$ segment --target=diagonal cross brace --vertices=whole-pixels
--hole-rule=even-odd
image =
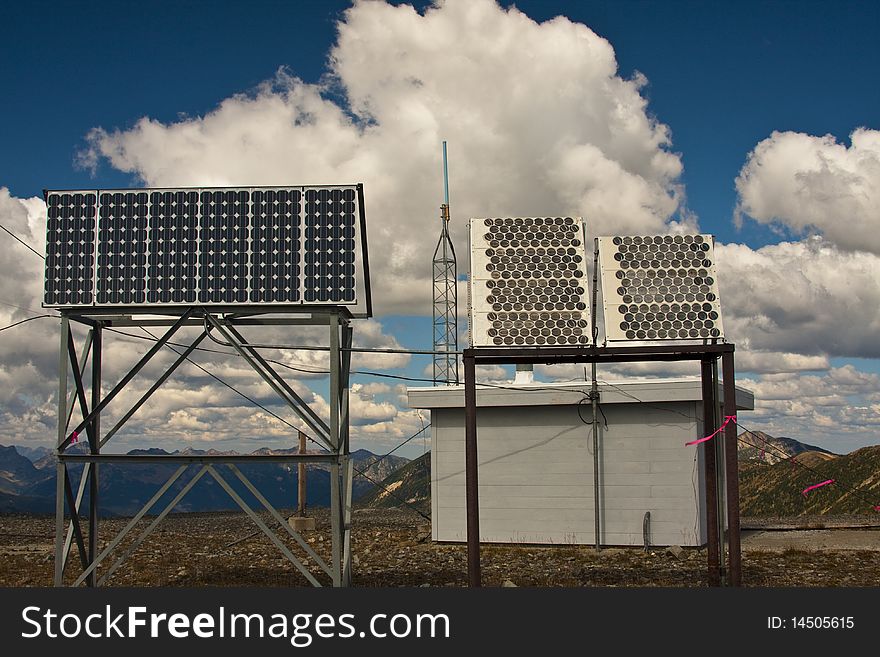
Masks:
[[[179,503],[205,473],[209,466],[203,466],[199,471],[178,493],[166,506],[163,510],[126,550],[114,563],[103,576],[99,582],[99,586],[103,585],[125,561],[143,542],[161,522],[170,511]]]
[[[78,433],[88,426],[92,421],[135,376],[187,321],[193,312],[194,308],[189,308],[147,352],[138,362],[104,398],[81,422],[63,441],[58,448],[61,452],[68,447],[72,440],[74,433]]]
[[[307,579],[311,583],[316,587],[321,587],[320,583],[312,574],[277,536],[234,490],[211,465],[204,466],[214,478],[260,529]]]
[[[124,425],[155,392],[188,357],[207,336],[207,332],[203,331],[193,342],[148,390],[144,394],[104,437],[100,442],[100,446],[103,447]]]
[[[100,564],[128,533],[153,506],[183,473],[187,469],[188,465],[181,465],[175,472],[160,488],[109,544],[95,559],[74,583],[74,587],[80,585],[92,571]]]
[[[74,379],[75,391],[81,409],[82,417],[91,419],[85,425],[91,452],[94,453],[97,438],[94,432],[94,425],[92,421],[96,415],[90,414],[84,388],[82,374],[77,364],[77,357],[72,332],[68,332],[68,354]]]
[[[285,529],[288,533],[328,575],[332,575],[330,567],[326,563],[302,537],[302,536],[291,527],[289,523],[284,520],[278,512],[259,491],[246,477],[236,465],[230,463],[226,465],[258,500],[273,517],[281,527]]]
[[[206,313],[206,320],[222,334],[231,345],[271,387],[315,433],[317,438],[322,440],[327,448],[332,451],[336,451],[329,438],[330,430],[328,426],[282,379],[263,361],[261,366],[262,359],[254,350],[241,343],[215,318]]]

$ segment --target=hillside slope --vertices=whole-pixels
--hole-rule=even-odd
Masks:
[[[880,446],[869,446],[842,456],[812,451],[802,452],[792,458],[797,462],[781,461],[770,465],[759,462],[740,462],[740,493],[741,513],[745,516],[778,516],[871,514],[880,502]],[[802,494],[803,489],[833,478],[835,483]]]
[[[381,482],[382,486],[368,493],[358,500],[359,506],[374,508],[389,508],[409,505],[429,514],[431,509],[430,488],[430,451],[395,471],[388,477]]]

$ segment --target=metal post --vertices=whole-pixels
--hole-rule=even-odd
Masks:
[[[331,507],[330,511],[331,529],[332,578],[334,587],[340,587],[342,583],[341,560],[341,501],[340,474],[340,464],[338,456],[330,465],[331,491]]]
[[[70,330],[69,318],[63,314],[61,318],[59,372],[57,441],[56,448],[57,454],[63,453],[67,426],[67,374],[68,352],[68,337]],[[62,585],[64,566],[64,527],[65,483],[66,469],[63,463],[59,458],[56,467],[56,509],[54,586],[58,587]]]
[[[718,496],[716,466],[715,440],[701,445],[703,452],[705,469],[704,474],[706,516],[707,532],[708,580],[710,586],[716,587],[721,585],[721,575],[719,561],[719,553]],[[715,431],[716,427],[715,421],[716,393],[712,373],[712,365],[710,359],[703,359],[701,363],[701,375],[703,406],[703,422],[702,431],[704,435],[708,435]]]
[[[716,466],[716,474],[717,508],[716,512],[719,538],[719,567],[722,578],[726,579],[727,568],[726,563],[726,511],[725,507],[727,496],[723,493],[726,489],[725,465],[726,461],[723,435],[711,441],[714,447]],[[718,372],[718,361],[716,357],[711,363],[713,396],[715,400],[713,407],[713,432],[722,422],[721,402],[718,398],[719,379]]]
[[[467,533],[467,554],[469,587],[481,587],[479,514],[478,470],[476,404],[475,359],[473,353],[468,348],[463,356],[465,391],[465,454]]]
[[[735,587],[741,586],[741,554],[738,473],[737,428],[736,422],[730,421],[725,427],[725,442],[728,524],[729,574],[729,585]],[[734,355],[732,351],[723,353],[722,358],[722,369],[724,400],[724,414],[728,416],[736,416],[735,370],[734,363]]]
[[[306,497],[307,493],[306,484],[306,465],[303,460],[297,465],[298,473],[298,487],[297,496],[298,502],[297,513],[299,517],[305,517],[306,507]],[[299,430],[299,454],[306,454],[306,434]]]
[[[350,586],[352,574],[351,542],[353,476],[353,461],[350,455],[350,392],[351,350],[353,339],[353,329],[346,320],[342,325],[342,346],[340,384],[340,424],[343,459],[342,473],[344,493],[342,503],[342,529],[343,535],[342,558],[342,586]]]
[[[99,466],[97,462],[91,465],[89,483],[89,532],[88,559],[90,565],[97,555],[98,527]],[[92,357],[91,408],[96,410],[101,400],[102,370],[102,326],[99,322],[93,329],[92,340]],[[96,455],[100,453],[100,410],[94,416],[90,438],[90,453]],[[88,586],[95,586],[97,573],[94,569],[87,580]]]
[[[351,586],[352,569],[351,562],[351,523],[352,501],[353,475],[353,460],[346,449],[346,453],[343,457],[343,463],[342,474],[345,491],[343,498],[343,555],[342,578],[342,586]]]
[[[592,429],[593,456],[594,506],[594,516],[595,548],[598,552],[601,548],[600,503],[600,492],[599,469],[600,464],[599,453],[599,430],[598,407],[599,395],[597,377],[597,365],[595,361],[592,362],[592,376],[591,391],[590,395],[592,403],[592,412],[593,416]]]
[[[341,363],[340,358],[341,353],[340,348],[339,314],[333,313],[329,315],[330,333],[329,337],[330,361],[330,409],[329,440],[335,453],[339,453],[340,449],[339,411],[340,407],[340,396],[339,392]]]
[[[329,440],[337,457],[330,466],[331,484],[331,535],[332,570],[333,586],[339,588],[342,584],[342,568],[341,564],[343,535],[342,520],[342,492],[340,483],[340,461],[339,456],[341,449],[339,418],[340,414],[340,376],[341,362],[339,317],[338,313],[331,313],[329,317],[330,333],[329,339],[330,355],[330,380],[329,384],[330,406]]]

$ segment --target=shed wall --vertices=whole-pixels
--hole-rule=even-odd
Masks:
[[[481,541],[492,542],[572,544],[594,544],[593,461],[591,427],[580,419],[577,405],[550,406],[480,407],[478,414],[479,485]],[[697,402],[683,401],[666,403],[602,405],[609,428],[600,430],[600,537],[603,545],[642,545],[644,512],[651,512],[650,543],[657,545],[702,545],[706,542],[702,449],[683,445],[703,430]],[[433,539],[441,541],[466,541],[464,451],[464,413],[462,408],[433,408],[432,412],[432,512]],[[592,410],[585,404],[580,410],[589,421]]]

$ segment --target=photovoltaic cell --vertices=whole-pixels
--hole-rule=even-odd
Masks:
[[[44,306],[133,306],[201,304],[285,304],[356,305],[362,214],[359,185],[312,187],[234,188],[57,191],[48,192],[47,252]]]
[[[724,338],[714,256],[714,241],[711,235],[667,235],[663,236],[622,236],[598,238],[605,321],[606,338],[610,341],[700,340]]]
[[[589,344],[591,328],[582,219],[569,217],[472,218],[470,225],[471,249],[470,304],[471,342],[473,346],[515,347],[522,346],[573,346]]]
[[[87,305],[93,302],[94,267],[97,202],[97,192],[76,192],[72,193],[51,193],[47,195],[47,239],[44,288],[46,305]]]

